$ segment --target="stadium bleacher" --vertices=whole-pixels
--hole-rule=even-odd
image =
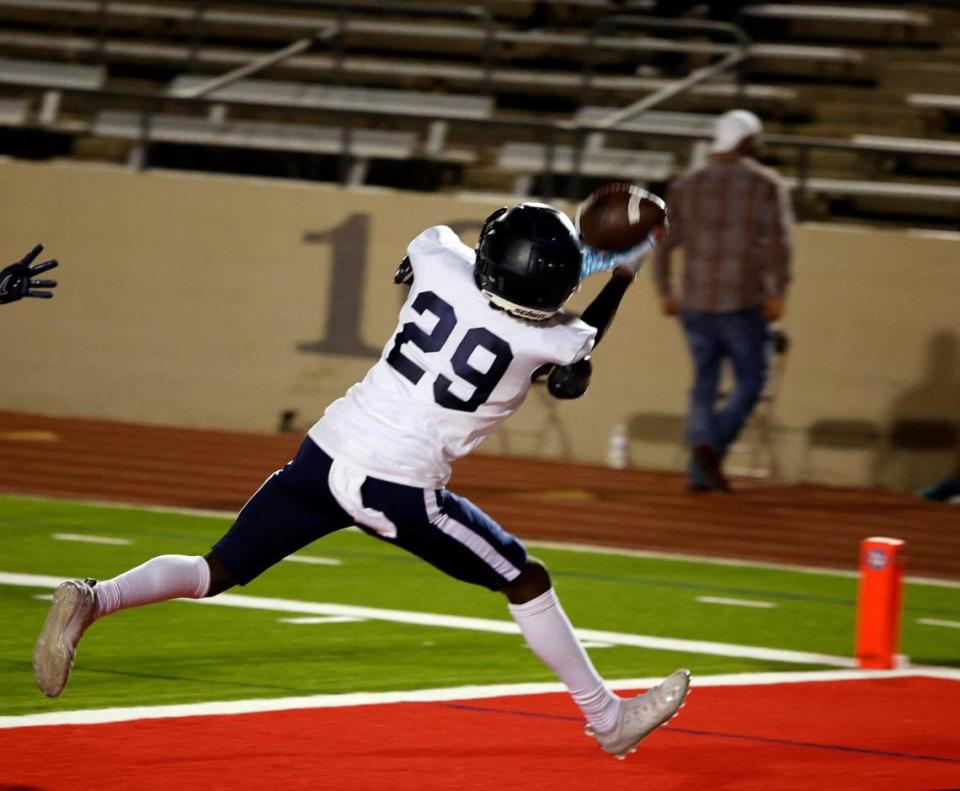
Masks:
[[[742,67],[701,82],[643,113],[602,129],[604,115],[665,89],[742,46],[708,29],[637,28],[632,24],[654,5],[646,1],[568,0],[547,4],[523,0],[489,0],[465,6],[441,2],[375,4],[366,0],[287,0],[279,2],[40,0],[0,0],[0,154],[62,155],[203,169],[209,149],[253,149],[350,162],[348,180],[401,185],[407,179],[427,188],[521,192],[558,187],[561,196],[577,199],[600,180],[630,177],[658,189],[701,156],[713,116],[732,106],[745,106],[762,115],[769,133],[767,157],[802,193],[806,217],[957,227],[960,203],[953,181],[960,163],[960,99],[955,92],[960,68],[960,10],[940,2],[744,3],[737,23],[749,38]],[[189,90],[325,29],[335,33],[255,74],[194,100],[182,98]],[[328,170],[279,167],[275,175],[327,178]],[[424,160],[439,166],[433,179],[424,177]],[[875,202],[861,213],[857,201]],[[244,173],[242,157],[230,166]],[[367,164],[382,161],[374,175]]]
[[[267,105],[282,105],[345,110],[368,110],[414,115],[422,113],[428,115],[442,114],[453,119],[475,119],[492,117],[494,100],[487,96],[464,94],[438,93],[332,86],[270,80],[241,80],[209,93],[211,98],[228,101],[236,100]],[[169,88],[171,95],[189,94],[191,90],[207,82],[209,78],[187,75],[176,78]]]
[[[24,99],[0,99],[0,124],[7,126],[19,126],[25,124],[27,120],[29,111],[29,102]]]
[[[559,145],[552,148],[540,143],[508,142],[501,147],[497,161],[500,167],[519,174],[514,186],[514,195],[525,196],[530,194],[535,176],[543,173],[549,168],[553,174],[567,176],[573,174],[578,168],[581,176],[598,178],[609,181],[625,179],[641,185],[666,181],[673,171],[674,159],[670,152],[652,151],[639,151],[635,149],[585,148],[579,152],[571,146]]]
[[[232,147],[324,153],[337,153],[343,144],[341,128],[327,128],[301,124],[283,124],[259,121],[217,121],[203,118],[165,114],[151,114],[149,118],[149,140],[156,142],[171,142],[189,144],[221,145]],[[415,155],[418,140],[413,133],[383,130],[355,129],[347,143],[351,155],[365,158],[408,159]],[[90,130],[93,135],[139,141],[141,134],[141,114],[136,112],[108,111],[96,115]]]

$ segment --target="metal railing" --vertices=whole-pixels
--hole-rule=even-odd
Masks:
[[[496,44],[501,34],[489,12],[480,5],[460,6],[426,3],[403,3],[391,0],[280,0],[270,4],[270,9],[306,9],[336,13],[335,21],[317,19],[317,33],[300,39],[274,53],[257,58],[205,83],[189,97],[125,91],[57,87],[66,95],[81,97],[99,110],[134,106],[141,116],[139,145],[143,153],[140,167],[148,167],[152,115],[170,110],[197,114],[218,106],[253,111],[276,110],[300,120],[313,121],[322,113],[341,127],[340,173],[347,173],[352,156],[353,130],[368,121],[397,120],[412,124],[439,121],[455,125],[462,120],[444,113],[384,111],[375,108],[343,110],[298,107],[280,100],[251,102],[236,98],[210,97],[210,92],[309,50],[316,42],[333,43],[338,70],[346,56],[344,36],[350,30],[350,14],[383,14],[425,18],[431,17],[470,18],[482,25],[483,93],[490,95],[496,67]],[[750,40],[737,26],[723,23],[616,15],[601,19],[583,38],[583,104],[590,92],[596,65],[595,56],[599,42],[611,43],[610,33],[636,29],[669,30],[686,33],[701,33],[733,40],[733,45],[717,46],[718,60],[593,123],[522,116],[507,120],[494,118],[470,120],[471,131],[485,143],[509,140],[511,135],[537,139],[547,147],[540,191],[545,200],[563,196],[574,201],[581,199],[581,167],[589,136],[596,134],[615,134],[632,146],[645,147],[649,141],[692,142],[711,139],[707,132],[685,129],[630,129],[622,124],[722,73],[737,69],[749,55]],[[801,215],[808,197],[808,186],[812,173],[811,155],[818,150],[890,155],[889,147],[874,147],[844,140],[768,134],[763,138],[770,149],[787,149],[796,153],[797,180],[796,198]],[[555,192],[555,152],[558,145],[571,145],[575,153],[564,196]],[[214,5],[210,0],[199,1],[190,19],[194,55],[202,45],[201,24]],[[103,45],[112,0],[98,0],[97,9],[100,22],[99,59],[104,59]],[[258,0],[233,0],[232,8],[265,8]],[[80,134],[84,130],[65,126],[58,130],[65,134]],[[944,152],[930,155],[960,159],[956,153]],[[37,127],[57,131],[57,127],[38,123]]]
[[[362,13],[384,16],[390,15],[413,19],[438,18],[465,18],[477,22],[484,32],[480,55],[483,75],[480,86],[485,94],[491,94],[496,40],[498,30],[496,22],[488,10],[481,5],[464,5],[405,2],[398,0],[275,0],[267,4],[259,0],[234,0],[230,4],[232,11],[246,7],[260,11],[305,10],[326,12],[336,14],[336,21],[332,24],[318,19],[316,34],[302,38],[279,51],[257,61],[266,61],[255,70],[279,64],[290,58],[307,51],[314,42],[327,41],[333,43],[335,58],[334,73],[338,72],[346,56],[346,35],[350,30],[351,14]],[[213,0],[198,0],[190,18],[190,37],[191,61],[195,60],[203,44],[202,27],[214,13],[218,13]],[[101,66],[104,60],[107,31],[112,6],[119,5],[115,0],[97,0],[97,24],[95,62]]]
[[[586,46],[587,57],[584,62],[582,92],[585,99],[590,97],[595,60],[596,44],[601,36],[626,29],[637,30],[656,30],[687,33],[702,33],[732,38],[736,48],[711,65],[695,70],[688,75],[664,86],[639,100],[611,113],[588,127],[578,120],[571,123],[578,142],[574,157],[573,189],[579,192],[579,171],[583,154],[585,135],[595,132],[596,128],[611,129],[660,105],[725,72],[737,69],[737,102],[742,99],[742,82],[739,67],[749,56],[751,40],[742,29],[734,24],[696,20],[613,15],[599,20],[591,29],[587,37]]]
[[[600,36],[623,28],[665,30],[677,32],[697,32],[727,36],[733,39],[736,47],[734,51],[725,54],[718,62],[697,70],[605,118],[599,126],[614,126],[624,121],[638,116],[670,99],[685,93],[694,87],[723,73],[738,67],[748,58],[752,42],[743,30],[734,24],[726,23],[653,17],[639,17],[623,15],[613,15],[598,21],[591,29],[587,37],[586,50],[588,54],[583,73],[583,96],[589,96],[595,62],[593,55],[596,51],[596,43]],[[738,69],[738,86],[742,87]]]
[[[350,130],[364,127],[364,122],[403,119],[403,113],[373,109],[318,109],[292,106],[280,100],[274,102],[202,97],[182,97],[105,89],[61,88],[65,95],[85,100],[91,112],[132,106],[141,114],[140,143],[144,153],[140,166],[146,169],[150,165],[151,118],[154,114],[179,112],[196,115],[207,114],[211,108],[220,105],[231,109],[255,111],[266,109],[282,110],[284,115],[315,124],[319,116],[330,118],[344,129],[339,155],[342,173],[347,172],[352,157]],[[508,120],[494,118],[463,120],[442,112],[433,113],[421,109],[405,117],[411,124],[427,124],[434,121],[446,121],[453,127],[461,123],[487,145],[499,141],[505,142],[516,137],[540,140],[546,147],[547,153],[539,194],[544,199],[564,198],[574,202],[583,198],[576,172],[568,173],[567,187],[562,193],[554,188],[557,174],[551,164],[555,147],[562,144],[584,147],[584,136],[593,133],[611,133],[610,127],[587,124],[574,126],[569,121],[549,121],[531,116],[515,117]],[[764,136],[764,146],[774,150],[786,149],[796,153],[797,169],[795,196],[801,211],[809,194],[807,187],[811,177],[811,153],[822,151],[890,155],[889,147],[864,145],[836,139],[771,134]],[[615,133],[629,144],[635,144],[638,149],[649,148],[651,140],[692,143],[711,139],[710,133],[690,129],[636,130],[617,128]],[[35,124],[36,129],[68,135],[84,134],[90,130],[71,122],[62,126]],[[960,162],[960,153],[944,152],[926,155]]]

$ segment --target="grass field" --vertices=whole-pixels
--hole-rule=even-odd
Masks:
[[[155,555],[166,553],[202,554],[230,525],[226,518],[0,496],[0,716],[67,709],[300,695],[555,680],[515,635],[493,632],[482,625],[510,621],[502,597],[449,579],[397,549],[355,531],[342,531],[303,551],[313,562],[283,562],[247,587],[230,593],[285,600],[286,613],[278,606],[198,606],[192,602],[176,602],[121,612],[95,625],[85,637],[70,686],[61,698],[49,702],[34,687],[30,662],[33,643],[46,611],[49,586],[10,583],[10,575],[110,577]],[[534,547],[532,552],[547,562],[570,618],[577,627],[614,633],[612,639],[589,650],[599,670],[609,679],[660,676],[683,664],[697,674],[826,668],[832,662],[795,664],[757,650],[727,657],[703,642],[849,657],[852,651],[857,580],[850,576],[585,551]],[[915,663],[960,667],[960,629],[945,624],[960,622],[960,588],[908,583],[901,650]],[[483,630],[398,622],[390,614],[394,612],[462,616],[480,619]],[[309,614],[316,603],[376,608],[367,618],[348,620]],[[678,651],[616,643],[637,635],[698,641]],[[740,604],[704,602],[701,597],[736,601]],[[91,543],[81,538],[126,543]],[[308,616],[315,622],[290,623]]]

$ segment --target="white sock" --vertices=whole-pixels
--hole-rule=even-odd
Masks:
[[[508,604],[509,611],[519,626],[528,645],[541,660],[552,669],[564,684],[590,724],[598,731],[605,732],[613,729],[616,725],[621,701],[607,686],[596,670],[574,634],[572,626],[552,588],[524,604]]]
[[[154,558],[109,580],[98,582],[95,587],[96,599],[96,618],[102,617],[118,610],[182,597],[201,598],[208,592],[210,583],[210,571],[207,563],[202,556],[163,555]]]

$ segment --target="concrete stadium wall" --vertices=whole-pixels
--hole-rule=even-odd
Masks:
[[[14,260],[39,240],[61,261],[55,301],[30,300],[0,308],[0,409],[167,424],[274,432],[286,411],[294,428],[304,428],[365,371],[393,331],[402,292],[390,279],[408,241],[429,224],[451,224],[472,242],[481,221],[500,201],[247,179],[0,161],[0,260]],[[777,380],[773,440],[781,478],[910,489],[941,477],[952,467],[955,451],[935,444],[944,434],[935,421],[960,424],[960,241],[945,235],[806,226],[796,232],[796,277],[783,326],[794,340]],[[483,451],[604,462],[616,427],[626,430],[632,465],[682,468],[681,426],[691,370],[678,325],[659,314],[651,278],[644,272],[626,300],[614,328],[595,355],[596,371],[589,398],[558,404],[536,390],[518,415],[483,447]],[[891,426],[903,419],[930,421],[934,447],[908,448],[890,440]],[[603,276],[589,279],[573,304],[581,308],[603,284]],[[733,468],[751,464],[750,454],[738,448],[729,461]]]

